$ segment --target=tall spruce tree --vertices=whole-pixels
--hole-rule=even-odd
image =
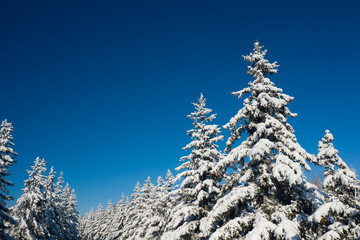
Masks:
[[[188,145],[183,148],[186,150],[191,150],[190,154],[181,158],[184,163],[175,170],[181,171],[175,179],[179,180],[183,178],[180,188],[174,193],[177,195],[176,206],[170,212],[170,220],[161,239],[200,239],[200,220],[206,216],[208,211],[210,211],[214,204],[220,191],[219,180],[219,173],[214,171],[216,163],[219,161],[222,155],[217,149],[216,143],[223,138],[217,125],[207,124],[216,118],[216,114],[211,114],[212,110],[206,107],[206,100],[201,93],[198,103],[193,103],[196,111],[187,116],[193,121],[194,129],[189,130],[188,133],[192,140]]]
[[[294,98],[285,94],[267,77],[277,73],[277,62],[271,63],[264,58],[267,52],[262,50],[259,42],[255,42],[253,52],[243,58],[250,63],[247,73],[254,78],[245,89],[232,93],[239,98],[246,94],[250,95],[244,100],[243,107],[238,112],[223,128],[230,129],[231,135],[226,142],[228,155],[218,163],[219,171],[228,170],[229,175],[224,186],[225,195],[218,201],[202,224],[201,228],[204,234],[212,239],[234,239],[238,238],[251,239],[297,239],[306,234],[302,229],[302,223],[320,201],[314,195],[311,188],[316,187],[305,180],[303,174],[303,168],[310,170],[307,160],[316,161],[315,157],[304,150],[298,143],[291,125],[287,122],[287,118],[296,116],[287,106]],[[245,138],[239,145],[235,146],[236,141]]]
[[[14,157],[18,155],[17,154],[12,147],[14,145],[12,136],[13,128],[12,124],[5,119],[1,124],[0,137],[0,239],[13,239],[7,232],[9,227],[13,227],[16,223],[13,218],[9,215],[9,211],[6,201],[13,200],[13,197],[9,193],[8,186],[13,186],[13,183],[6,178],[10,175],[9,167],[15,163]]]
[[[315,236],[319,239],[360,239],[360,202],[358,194],[360,187],[359,182],[356,178],[355,172],[350,169],[344,161],[340,158],[338,150],[334,148],[333,143],[334,138],[330,131],[326,129],[325,135],[319,143],[318,146],[318,154],[317,156],[319,165],[325,167],[323,185],[323,189],[328,196],[323,204],[310,216],[309,220],[312,221],[312,229],[314,230]]]

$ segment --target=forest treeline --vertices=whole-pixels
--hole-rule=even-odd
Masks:
[[[10,173],[8,169],[15,161],[16,154],[12,148],[12,125],[5,120],[2,124],[0,145],[1,157],[0,182],[1,186],[0,203],[0,239],[79,239],[90,240],[141,239],[184,240],[273,239],[285,239],[289,240],[304,239],[360,239],[360,181],[356,178],[355,170],[349,167],[341,158],[333,143],[334,138],[330,131],[326,130],[324,136],[319,142],[317,156],[313,155],[300,146],[288,119],[297,116],[287,107],[294,97],[287,95],[270,80],[271,76],[277,73],[278,63],[270,63],[265,57],[267,51],[255,41],[253,51],[242,58],[250,63],[247,73],[253,78],[245,88],[232,94],[243,99],[243,107],[222,127],[231,133],[226,142],[226,147],[222,152],[217,144],[224,139],[219,126],[211,122],[217,117],[206,105],[206,100],[202,93],[194,105],[195,110],[187,116],[193,121],[193,128],[187,132],[191,140],[184,148],[189,154],[180,159],[182,164],[174,170],[178,171],[175,178],[169,169],[164,178],[158,177],[155,185],[148,177],[143,184],[137,183],[133,194],[129,197],[124,196],[116,203],[109,202],[105,209],[101,206],[82,217],[77,214],[75,193],[68,184],[64,187],[62,173],[55,182],[55,173],[52,167],[46,176],[45,161],[38,158],[29,173],[29,179],[25,181],[25,188],[16,205],[8,209],[5,201],[12,199],[7,188],[13,184],[6,180]],[[324,168],[323,178],[309,181],[303,172],[310,172],[312,164]]]

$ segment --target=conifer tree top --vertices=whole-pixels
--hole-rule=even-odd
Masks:
[[[5,168],[8,165],[12,165],[15,161],[13,158],[18,154],[11,147],[15,144],[12,142],[13,138],[12,136],[13,128],[12,123],[7,121],[6,119],[1,123],[0,138],[0,150],[4,155],[0,157],[3,158],[4,163],[2,164],[5,164]],[[10,154],[14,155],[11,157],[8,155]]]
[[[257,40],[254,44],[254,47],[253,52],[248,55],[242,57],[252,65],[248,66],[248,72],[247,72],[250,76],[254,76],[256,80],[254,81],[262,81],[267,74],[273,75],[273,74],[277,73],[278,69],[276,68],[278,67],[277,62],[272,63],[268,63],[270,62],[264,58],[267,52],[267,50],[266,49],[262,51],[263,46],[260,46],[260,44]]]
[[[201,160],[210,161],[216,161],[220,156],[215,157],[218,153],[216,150],[217,147],[216,142],[223,139],[223,135],[220,135],[220,131],[217,125],[211,125],[206,122],[210,122],[216,118],[216,114],[211,114],[212,109],[206,107],[206,100],[201,92],[200,98],[198,98],[198,103],[192,103],[196,110],[187,116],[193,121],[194,128],[186,132],[193,140],[182,149],[186,150],[190,150],[192,148],[193,150],[190,155],[182,157],[179,161],[183,161],[190,160],[177,168],[175,170],[190,169],[198,169]]]
[[[332,134],[329,130],[326,130],[324,136],[321,141],[319,141],[318,147],[319,151],[317,156],[320,165],[325,165],[329,163],[334,164],[342,168],[348,168],[348,167],[344,161],[340,158],[338,154],[338,150],[335,149],[333,143],[331,142],[335,139],[334,138]]]

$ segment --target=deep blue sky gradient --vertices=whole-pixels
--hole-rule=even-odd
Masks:
[[[118,201],[122,191],[129,196],[137,180],[143,182],[148,175],[155,179],[178,166],[180,157],[188,153],[181,149],[190,141],[185,132],[193,126],[185,116],[194,110],[191,104],[203,92],[208,101],[208,106],[218,113],[215,123],[223,126],[243,104],[231,92],[244,88],[251,79],[246,73],[246,65],[241,56],[250,52],[254,41],[258,40],[269,50],[268,59],[280,63],[279,73],[271,79],[288,94],[295,97],[289,108],[300,115],[292,121],[299,143],[310,152],[316,154],[318,141],[322,138],[325,129],[331,129],[335,138],[334,144],[345,161],[360,171],[359,83],[360,27],[360,1],[351,0],[339,1],[90,1],[7,1],[1,1],[0,14],[0,120],[6,118],[13,123],[18,164],[11,168],[11,179],[16,185],[11,191],[15,198],[19,197],[29,168],[37,156],[44,158],[58,172],[63,171],[65,179],[76,190],[80,212],[84,213],[101,201],[104,206],[108,200]],[[229,135],[227,130],[223,130],[225,137]]]

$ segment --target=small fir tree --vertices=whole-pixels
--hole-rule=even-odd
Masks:
[[[360,203],[357,194],[360,189],[359,181],[356,178],[355,172],[350,169],[344,161],[340,158],[338,150],[334,148],[332,141],[335,140],[329,130],[325,130],[325,135],[319,143],[318,146],[318,154],[317,156],[319,165],[325,167],[323,185],[324,192],[328,195],[323,204],[311,215],[309,219],[312,223],[312,228],[318,239],[360,239]]]

